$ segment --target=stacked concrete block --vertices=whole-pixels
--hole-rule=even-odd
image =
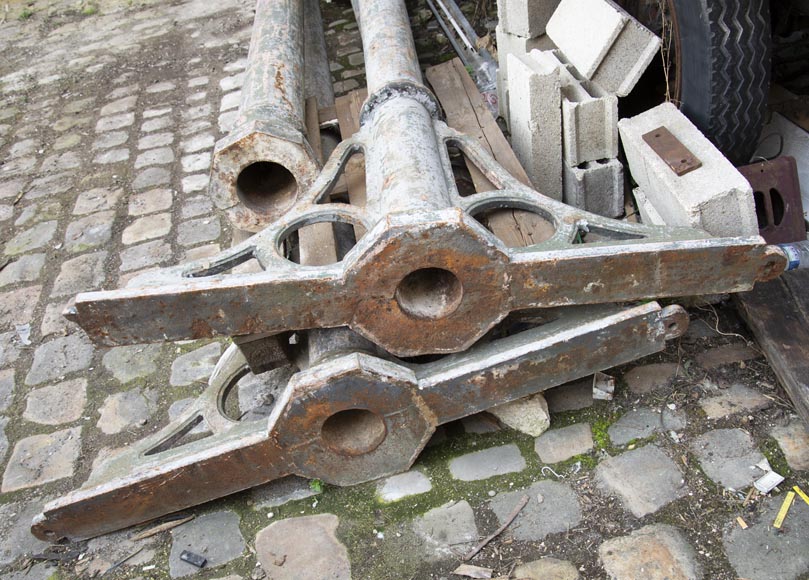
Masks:
[[[511,135],[513,148],[534,186],[540,193],[557,200],[562,200],[562,157],[560,72],[558,68],[539,62],[528,55],[509,54],[508,59],[509,114],[511,121]]]
[[[624,182],[623,165],[616,158],[606,160],[588,161],[576,166],[564,165],[564,202],[568,204],[590,212],[609,217],[618,217],[624,212]]]
[[[562,0],[547,24],[547,34],[568,60],[586,79],[593,81],[606,91],[621,96],[628,95],[659,50],[661,40],[611,0]]]
[[[498,22],[503,32],[513,35],[526,38],[535,38],[545,34],[546,26],[560,0],[498,0]]]
[[[648,199],[646,195],[640,187],[633,188],[633,194],[642,222],[647,225],[662,226],[666,225],[665,221]]]
[[[671,103],[665,103],[635,117],[621,120],[618,126],[632,176],[638,185],[641,195],[667,225],[697,227],[717,237],[759,235],[752,190],[748,182],[707,138]],[[643,135],[664,126],[702,163],[700,167],[679,177],[643,138]]]
[[[562,114],[563,152],[565,163],[571,167],[580,165],[586,162],[614,158],[618,156],[618,101],[616,96],[603,90],[596,83],[580,78],[575,68],[565,62],[561,51],[541,51],[535,50],[530,53],[533,58],[547,66],[554,66],[560,68],[560,80],[562,95]]]
[[[545,50],[553,48],[553,44],[546,35],[535,37],[525,37],[507,32],[499,23],[496,29],[497,52],[498,58],[498,99],[500,107],[500,114],[508,123],[508,55],[522,56],[536,49]]]

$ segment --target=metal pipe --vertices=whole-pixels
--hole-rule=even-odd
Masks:
[[[217,207],[226,211],[234,227],[251,232],[259,231],[292,207],[298,198],[300,192],[309,189],[320,168],[304,133],[304,31],[303,0],[258,0],[238,116],[231,133],[217,143],[212,161],[210,194]]]
[[[306,98],[315,97],[320,108],[333,106],[335,98],[328,58],[320,8],[320,0],[304,0],[304,54],[303,58],[304,74],[304,89]]]

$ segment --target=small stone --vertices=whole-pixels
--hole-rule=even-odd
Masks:
[[[100,118],[96,125],[95,132],[100,133],[131,126],[134,123],[135,117],[134,113],[124,113],[117,115],[109,116]]]
[[[221,344],[214,342],[175,358],[177,359],[172,363],[170,382],[171,386],[184,386],[192,384],[195,382],[207,380],[214,368],[221,354]]]
[[[5,266],[0,272],[0,289],[1,287],[22,282],[30,282],[38,279],[45,262],[45,254],[28,254],[22,256]]]
[[[350,54],[348,57],[349,64],[354,67],[358,66],[364,63],[364,57],[362,52],[357,52],[359,53]]]
[[[181,162],[184,173],[191,173],[206,170],[210,167],[211,161],[211,152],[203,152],[187,155],[181,158]]]
[[[704,472],[713,481],[725,487],[740,490],[752,485],[753,481],[764,474],[759,470],[753,467],[765,458],[756,448],[751,436],[740,429],[717,429],[703,434],[694,440],[690,446],[697,457]]]
[[[74,471],[74,463],[79,457],[80,449],[81,427],[76,427],[52,433],[36,435],[22,439],[16,444],[3,476],[2,489],[3,493],[29,488],[72,476]]]
[[[65,235],[65,249],[74,253],[82,252],[88,249],[102,245],[109,241],[111,237],[113,221],[115,217],[115,212],[111,211],[100,212],[78,219],[68,225]]]
[[[432,485],[428,477],[419,471],[412,470],[407,472],[389,477],[381,481],[377,487],[377,495],[380,501],[385,502],[394,502],[407,497],[428,492],[432,489]]]
[[[171,174],[169,170],[162,167],[149,167],[139,172],[132,184],[132,188],[136,190],[141,190],[169,184],[171,180]]]
[[[209,79],[207,76],[199,76],[188,80],[187,87],[192,88],[208,85]]]
[[[733,364],[761,357],[761,353],[749,347],[745,344],[735,343],[714,348],[699,354],[696,358],[697,362],[706,370],[711,370],[727,364]]]
[[[186,153],[192,153],[212,148],[214,146],[215,140],[214,135],[207,133],[200,133],[182,142],[182,150]]]
[[[137,101],[137,95],[131,95],[133,96],[124,97],[117,100],[113,101],[102,107],[99,113],[102,116],[117,114],[126,112],[133,108]]]
[[[199,195],[187,199],[182,206],[181,214],[183,218],[189,218],[210,213],[212,211],[213,207],[210,197],[206,195]]]
[[[5,255],[14,255],[29,252],[46,246],[53,238],[56,232],[58,221],[46,221],[38,224],[18,234],[6,243],[4,251]]]
[[[181,185],[184,193],[193,193],[193,192],[205,190],[208,186],[210,179],[208,174],[196,174],[194,175],[189,175],[182,178]]]
[[[332,580],[351,580],[350,562],[346,548],[335,536],[339,521],[336,515],[328,514],[311,516],[291,518],[272,523],[256,535],[255,549],[259,562],[270,578],[277,580],[299,580],[305,578],[328,578]]]
[[[41,146],[37,139],[26,139],[17,142],[9,149],[8,156],[11,159],[28,155],[35,154],[36,150]]]
[[[591,407],[594,401],[593,398],[592,377],[583,379],[552,388],[543,392],[545,398],[549,408],[549,412],[553,414],[562,412],[582,409]]]
[[[525,489],[500,494],[488,503],[502,525],[525,495],[530,499],[509,527],[514,538],[520,541],[541,541],[549,534],[567,531],[580,523],[582,516],[576,493],[568,485],[554,481],[540,481]]]
[[[639,529],[626,536],[611,539],[603,543],[599,548],[599,555],[602,563],[609,576],[617,579],[642,578],[646,580],[696,580],[703,577],[694,550],[684,537],[681,531],[673,526],[665,524],[652,524]]]
[[[218,239],[221,234],[220,223],[218,217],[210,217],[186,221],[179,224],[177,239],[178,243],[183,246],[192,246]]]
[[[4,412],[8,408],[12,401],[15,387],[14,373],[14,369],[6,369],[4,370],[0,370],[0,412]]]
[[[17,325],[29,324],[32,320],[34,308],[35,308],[39,299],[41,291],[41,286],[33,286],[25,288],[21,288],[5,293],[0,293],[0,331],[12,330]]]
[[[73,332],[78,328],[76,324],[67,320],[62,314],[68,306],[73,306],[75,302],[73,298],[65,302],[50,304],[46,306],[40,330],[41,335],[43,339],[56,334],[63,336]]]
[[[240,105],[242,97],[242,91],[235,91],[224,95],[221,101],[220,107],[220,111],[225,111],[233,109],[237,109]]]
[[[771,433],[771,436],[776,439],[791,469],[798,471],[809,471],[809,433],[803,423],[796,419],[791,421],[788,425],[776,427]]]
[[[69,336],[54,339],[37,347],[31,368],[25,380],[25,385],[35,385],[58,378],[64,375],[86,369],[90,364],[94,350],[94,346],[77,333]]]
[[[146,345],[129,345],[112,348],[104,354],[102,361],[104,368],[111,373],[116,380],[122,384],[151,375],[157,370],[156,362],[162,353],[162,344],[148,344]]]
[[[132,194],[129,199],[128,211],[130,216],[140,216],[168,209],[172,206],[173,200],[173,191],[170,189],[154,189],[141,193]]]
[[[169,114],[173,109],[170,107],[159,107],[156,108],[144,110],[143,114],[143,118],[148,119],[159,117]]]
[[[137,219],[124,230],[122,236],[122,243],[129,245],[151,239],[163,237],[168,234],[171,228],[171,213],[162,213],[150,215]]]
[[[472,508],[466,501],[452,502],[431,510],[414,520],[412,527],[417,537],[422,543],[427,556],[431,559],[440,559],[446,557],[455,557],[458,552],[462,553],[480,539]],[[411,545],[407,549],[414,549]]]
[[[513,577],[525,580],[578,580],[580,577],[578,571],[574,565],[567,561],[549,557],[545,557],[538,560],[526,563],[516,567],[513,572]]]
[[[201,516],[173,530],[171,550],[169,556],[169,571],[172,578],[182,577],[198,573],[200,569],[180,559],[182,551],[187,550],[204,556],[207,561],[206,570],[220,566],[241,556],[245,549],[246,545],[239,526],[239,516],[231,511],[220,511]],[[260,552],[257,544],[256,551]]]
[[[93,142],[92,147],[93,150],[99,150],[108,149],[122,145],[128,141],[128,133],[121,131],[110,131],[101,135]]]
[[[726,417],[741,412],[749,413],[769,407],[772,404],[770,400],[757,391],[742,384],[733,384],[729,388],[719,390],[716,395],[701,399],[699,403],[708,418],[715,419]]]
[[[73,186],[73,176],[69,173],[54,173],[34,180],[31,182],[25,195],[25,199],[31,200],[48,197],[52,199],[56,195],[70,190]]]
[[[173,143],[174,139],[174,134],[170,132],[166,132],[162,133],[155,133],[146,135],[140,138],[138,142],[138,150],[144,150],[160,147],[164,147]]]
[[[210,115],[212,109],[210,104],[203,104],[188,109],[182,113],[182,117],[186,120],[190,120],[202,118],[207,117]]]
[[[624,380],[632,392],[636,394],[645,394],[657,391],[668,386],[676,374],[678,365],[671,363],[657,363],[636,367],[632,369],[624,375]]]
[[[73,215],[84,215],[100,211],[109,210],[114,209],[123,194],[123,189],[119,188],[114,190],[105,188],[96,188],[82,192],[77,199],[73,211]]]
[[[138,169],[149,166],[156,165],[165,165],[173,163],[174,159],[174,155],[173,150],[169,147],[162,147],[160,148],[152,149],[145,151],[138,156],[135,161],[134,167]]]
[[[684,496],[687,492],[682,473],[674,462],[660,449],[654,445],[648,445],[602,461],[596,469],[596,476],[599,486],[609,493],[617,495],[625,506],[634,516],[639,518],[655,512],[672,501]]]
[[[780,530],[771,526],[782,504],[783,496],[763,499],[765,506],[757,520],[744,530],[732,523],[725,527],[723,538],[723,546],[726,554],[738,577],[754,580],[796,580],[805,576],[809,570],[809,552],[806,548],[809,538],[809,507],[796,497],[795,502],[789,512],[784,525]]]
[[[686,427],[686,420],[683,413],[670,411],[667,407],[660,412],[645,407],[630,411],[624,415],[615,423],[609,427],[608,432],[611,442],[615,445],[624,445],[634,440],[647,438],[658,432],[680,431]]]
[[[550,427],[550,418],[546,402],[541,392],[533,395],[504,404],[489,408],[488,411],[506,425],[516,430],[535,437],[539,436]]]
[[[220,88],[223,93],[229,92],[241,88],[243,84],[244,78],[244,73],[240,73],[232,76],[222,78],[219,83]]]
[[[18,179],[16,180],[12,180],[0,181],[0,199],[10,198],[14,198],[22,191],[27,180]]]
[[[543,463],[556,463],[568,460],[574,456],[590,452],[594,445],[591,428],[588,423],[579,423],[565,427],[548,431],[543,434],[535,440],[535,450]]]
[[[107,252],[102,251],[80,256],[63,262],[60,272],[55,281],[51,296],[56,297],[69,295],[73,296],[81,292],[98,289],[103,283],[105,278],[104,263],[107,257]]]
[[[157,400],[157,391],[149,391],[143,393],[138,389],[133,389],[128,391],[108,396],[99,410],[100,416],[97,426],[104,434],[115,434],[129,428],[145,425],[156,408]]]
[[[41,173],[49,173],[51,172],[77,168],[81,165],[81,159],[77,153],[72,151],[61,154],[55,154],[50,156],[44,160],[40,169]]]
[[[168,81],[164,81],[155,83],[150,86],[146,88],[146,92],[151,94],[173,90],[177,86],[173,83]]]
[[[31,391],[28,396],[25,410],[23,416],[26,420],[45,425],[57,425],[76,421],[81,417],[86,400],[86,391],[87,383],[86,379],[74,379]]]
[[[141,132],[144,133],[152,132],[167,128],[172,125],[172,119],[168,116],[161,116],[154,118],[150,119],[142,123],[141,128]]]
[[[509,444],[471,453],[452,459],[448,465],[453,478],[464,481],[477,481],[500,475],[522,471],[526,467],[526,463],[517,446],[513,444]]]
[[[81,135],[74,133],[67,133],[57,138],[53,143],[53,149],[59,151],[59,150],[68,149],[72,148],[76,146],[80,143],[82,139]]]
[[[263,509],[281,506],[290,502],[308,498],[316,495],[319,493],[311,488],[309,480],[296,476],[288,476],[254,488],[251,491],[251,497],[256,509]]]
[[[120,149],[110,149],[102,152],[94,157],[93,163],[100,164],[110,164],[123,162],[128,160],[130,154],[128,149],[122,148]]]
[[[138,270],[170,260],[172,257],[172,251],[170,246],[166,243],[160,240],[156,240],[125,249],[121,253],[121,263],[120,270],[126,272]]]

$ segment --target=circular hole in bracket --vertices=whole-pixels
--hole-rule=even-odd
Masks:
[[[346,254],[356,245],[357,241],[365,232],[365,227],[358,219],[336,214],[319,214],[302,219],[294,223],[283,232],[279,238],[278,251],[281,256],[294,263],[309,266],[324,266],[342,261]]]
[[[439,268],[424,268],[413,271],[402,279],[396,289],[395,296],[397,302],[402,311],[413,318],[424,319],[440,319],[450,315],[457,309],[463,299],[463,287],[459,279],[450,271]]]
[[[283,165],[269,161],[258,161],[244,167],[239,174],[236,181],[236,192],[239,199],[246,207],[256,212],[265,213],[273,211],[281,212],[291,206],[297,196],[298,184],[293,174]]]
[[[327,418],[321,429],[321,438],[324,444],[335,453],[352,456],[363,455],[369,453],[378,447],[386,437],[387,429],[383,417],[367,409],[356,408],[344,410],[336,413]]]

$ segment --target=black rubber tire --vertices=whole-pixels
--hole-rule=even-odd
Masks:
[[[770,79],[770,25],[769,0],[668,0],[673,3],[676,23],[676,48],[679,52],[679,107],[736,166],[748,163],[758,143],[766,111]]]

